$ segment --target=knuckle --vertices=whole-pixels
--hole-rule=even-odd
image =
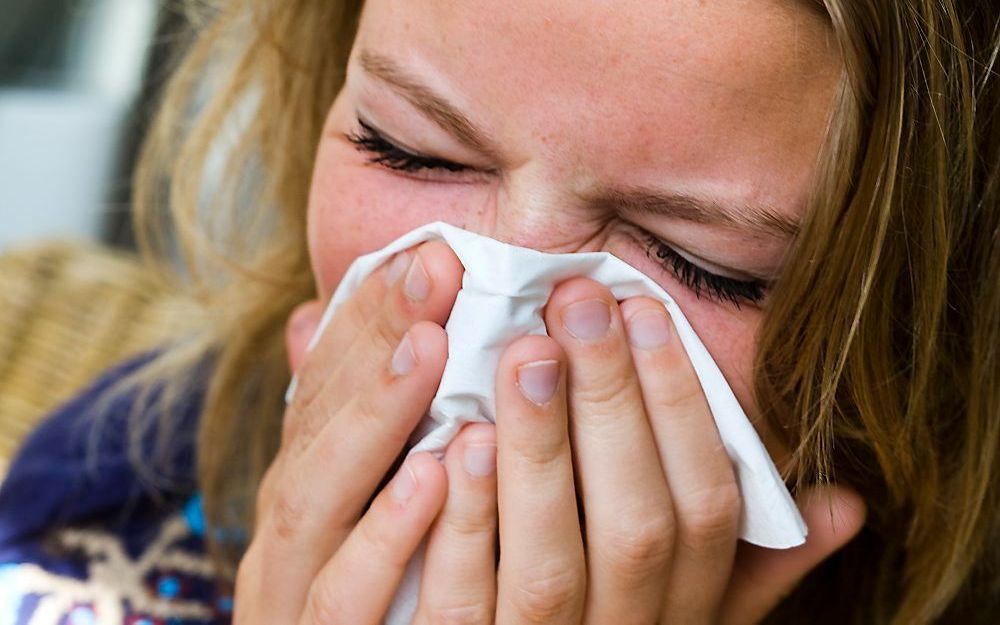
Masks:
[[[519,465],[516,472],[531,475],[551,475],[558,470],[558,465],[563,462],[570,453],[565,435],[553,437],[541,437],[537,440],[531,441],[530,445],[526,444],[512,451],[515,456],[514,460]]]
[[[494,616],[493,611],[493,606],[484,601],[450,605],[429,606],[426,610],[426,621],[435,625],[485,625],[493,623]]]
[[[609,531],[605,538],[605,558],[611,571],[620,577],[627,579],[641,579],[660,572],[669,564],[673,551],[675,532],[675,525],[672,514],[659,511],[643,518],[623,521]]]
[[[605,371],[600,375],[592,378],[575,389],[578,401],[585,405],[600,406],[606,412],[617,414],[622,410],[626,408],[630,398],[636,396],[632,388],[633,381],[632,377],[619,367],[614,367],[609,371]]]
[[[683,538],[690,547],[697,549],[707,549],[724,542],[734,540],[738,530],[742,506],[738,488],[734,481],[729,481],[723,484],[703,489],[684,497],[684,502],[679,504],[679,514]]]
[[[391,528],[375,522],[360,523],[356,529],[360,534],[361,541],[365,546],[365,551],[373,559],[387,564],[391,567],[398,568],[404,567],[408,561],[408,557],[397,549],[393,538],[394,532],[398,532],[398,528]]]
[[[367,431],[379,440],[394,448],[400,448],[406,443],[409,433],[406,428],[408,422],[404,419],[386,418],[385,410],[379,404],[379,400],[384,398],[384,391],[367,391],[358,396],[353,416],[357,421],[357,431]]]
[[[686,410],[691,407],[704,405],[705,401],[701,385],[693,371],[688,363],[683,371],[680,367],[672,367],[670,370],[678,372],[677,375],[666,376],[660,386],[660,391],[656,395],[654,401],[661,409],[662,414],[679,413],[683,415],[688,413],[697,414],[696,410]]]
[[[303,453],[311,444],[329,421],[329,415],[334,414],[338,407],[328,394],[326,388],[320,388],[304,407],[289,414],[282,426],[282,434],[281,447],[290,451],[293,456]]]
[[[274,503],[270,512],[270,522],[274,535],[279,539],[285,542],[293,541],[302,528],[306,514],[305,503],[296,493],[296,489],[290,488],[278,489],[275,494]]]
[[[449,515],[444,515],[443,520],[448,532],[461,539],[478,539],[485,535],[493,535],[495,528],[495,518],[490,510],[478,510],[469,510],[457,511]]]
[[[524,575],[515,585],[511,601],[519,617],[528,623],[549,623],[575,611],[583,595],[585,580],[582,574],[577,572],[573,567],[567,566],[548,570],[540,568]]]
[[[393,325],[392,320],[388,312],[374,318],[370,325],[369,334],[376,345],[384,349],[386,354],[392,354],[402,339],[402,335]]]
[[[700,405],[704,401],[701,389],[697,384],[690,384],[683,383],[673,385],[669,392],[663,395],[659,403],[665,411],[677,411],[692,406]]]
[[[343,615],[347,613],[346,597],[322,574],[313,581],[309,590],[304,608],[306,618],[302,620],[311,623],[338,623],[342,621]]]
[[[344,311],[343,326],[349,328],[364,328],[367,322],[379,314],[385,299],[371,296],[364,285],[349,299]],[[368,279],[378,279],[374,272]],[[337,326],[337,322],[330,325]]]

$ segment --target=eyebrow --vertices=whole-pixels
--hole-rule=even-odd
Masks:
[[[361,67],[367,72],[393,87],[412,105],[466,146],[494,159],[502,162],[498,151],[493,146],[493,142],[484,131],[476,127],[470,120],[448,101],[415,80],[391,59],[370,50],[362,50],[359,56]]]
[[[718,225],[755,230],[768,235],[785,238],[795,236],[800,228],[800,223],[769,206],[745,203],[737,204],[725,203],[715,199],[687,194],[636,187],[603,190],[596,194],[585,194],[580,196],[586,204],[597,209],[619,211],[633,214],[666,217],[707,225]]]
[[[770,235],[784,238],[795,236],[800,228],[799,223],[769,206],[745,204],[737,205],[722,202],[716,199],[639,187],[601,190],[598,194],[584,194],[581,198],[586,204],[596,209],[672,218],[708,225],[718,225],[755,230]],[[365,48],[359,55],[360,66],[367,72],[391,86],[412,105],[466,146],[499,162],[503,160],[490,137],[444,98],[417,81],[393,60]]]

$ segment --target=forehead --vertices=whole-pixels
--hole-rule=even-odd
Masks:
[[[630,184],[671,185],[766,202],[782,208],[800,204],[822,137],[841,66],[830,29],[822,15],[803,4],[808,0],[679,0],[656,2],[645,0],[510,0],[500,3],[477,0],[368,0],[357,43],[395,58],[455,103],[510,151],[512,161],[541,162],[546,176],[575,175],[575,181],[598,179]]]

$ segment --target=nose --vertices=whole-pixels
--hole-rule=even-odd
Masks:
[[[467,212],[462,228],[514,245],[550,253],[569,253],[598,251],[604,247],[608,220],[599,218],[595,215],[585,215],[583,210],[572,202],[545,189],[544,184],[531,188],[509,188],[498,191],[484,207]]]

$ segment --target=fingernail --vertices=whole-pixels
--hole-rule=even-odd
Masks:
[[[400,502],[404,502],[410,499],[415,492],[417,485],[416,478],[408,462],[404,463],[393,481],[391,492],[393,498]]]
[[[545,360],[528,363],[520,366],[517,370],[517,383],[522,395],[535,404],[542,405],[550,401],[555,392],[559,380],[560,370],[560,363],[555,360]]]
[[[385,272],[385,279],[388,285],[393,285],[403,274],[412,261],[408,252],[398,252],[392,259],[387,266]]]
[[[648,309],[639,312],[628,320],[627,325],[628,337],[633,346],[643,349],[654,349],[664,346],[670,338],[671,326],[670,322],[667,318],[666,313],[661,310]]]
[[[496,445],[470,445],[465,448],[463,455],[463,466],[467,473],[474,477],[484,477],[492,475],[496,469]]]
[[[417,361],[408,333],[407,333],[402,340],[395,351],[391,361],[391,365],[392,371],[398,375],[404,375],[410,372],[415,368]]]
[[[416,301],[423,301],[428,297],[430,290],[430,279],[420,259],[419,255],[415,255],[405,279],[404,288],[404,292],[409,299]]]
[[[602,300],[594,299],[575,303],[566,307],[561,314],[564,326],[570,334],[579,339],[589,341],[600,339],[606,335],[610,326],[611,314],[609,305]]]

